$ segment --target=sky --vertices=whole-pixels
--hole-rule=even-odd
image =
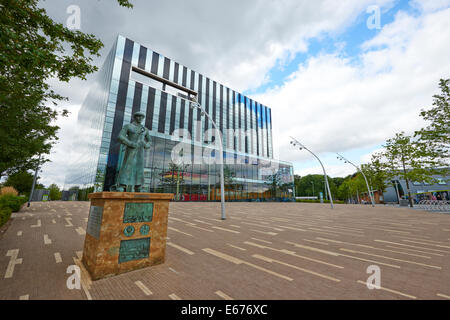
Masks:
[[[368,162],[372,153],[381,149],[384,142],[398,132],[412,133],[425,125],[419,115],[420,110],[431,106],[433,95],[439,93],[438,86],[439,78],[450,78],[450,0],[250,0],[246,1],[234,0],[132,0],[134,9],[121,8],[114,0],[48,0],[38,2],[54,20],[67,25],[73,12],[70,6],[76,5],[79,9],[80,31],[93,34],[104,43],[100,57],[93,57],[93,63],[100,67],[118,34],[129,38],[203,74],[272,108],[274,152],[275,158],[293,162],[295,175],[322,174],[320,164],[310,154],[290,146],[290,136],[297,139],[320,157],[330,177],[343,177],[356,171],[353,167],[338,160],[335,153],[340,153],[357,165]],[[72,139],[76,132],[77,113],[89,90],[89,82],[96,75],[91,75],[85,80],[75,79],[66,84],[50,79],[53,89],[70,99],[58,107],[70,110],[70,117],[60,119],[55,123],[60,126],[59,140],[49,157],[51,161],[43,166],[39,181],[45,185],[55,183],[63,187],[65,175],[70,168],[69,154],[72,148]]]

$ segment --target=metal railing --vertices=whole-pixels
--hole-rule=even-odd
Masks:
[[[450,212],[450,200],[422,200],[417,204],[415,206],[416,210],[417,209],[429,211],[440,212]]]

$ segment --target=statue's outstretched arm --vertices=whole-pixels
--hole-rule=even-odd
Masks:
[[[119,141],[127,146],[132,148],[136,148],[137,146],[137,144],[136,143],[129,140],[127,136],[128,127],[126,124],[121,130],[119,134],[118,139]]]

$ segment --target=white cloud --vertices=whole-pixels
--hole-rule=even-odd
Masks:
[[[429,12],[449,7],[450,5],[450,0],[411,0],[410,3],[413,6],[423,11]]]
[[[358,63],[337,54],[322,54],[311,58],[299,67],[284,84],[254,98],[272,107],[275,147],[279,152],[278,156],[285,160],[300,161],[298,152],[289,147],[289,136],[294,136],[316,153],[339,152],[366,147],[372,145],[380,145],[397,132],[404,131],[411,133],[422,126],[423,122],[419,116],[420,109],[431,105],[432,95],[438,92],[438,82],[440,78],[448,78],[450,74],[450,43],[447,38],[450,27],[450,8],[438,11],[426,12],[416,17],[401,12],[396,15],[394,22],[383,27],[377,36],[363,44],[363,52]]]
[[[72,115],[69,117],[61,117],[54,123],[61,128],[58,134],[59,139],[49,155],[47,157],[51,162],[46,163],[43,165],[39,174],[40,178],[39,183],[43,183],[46,187],[55,182],[60,188],[63,188],[66,174],[70,168],[70,164],[72,161],[71,156],[73,148],[73,138],[81,133],[77,131],[77,116],[80,105],[72,105],[71,108]]]
[[[412,131],[420,126],[419,109],[431,104],[431,95],[436,93],[438,79],[449,75],[450,45],[447,38],[450,18],[448,10],[442,10],[447,1],[413,2],[424,13],[418,18],[399,13],[391,25],[384,26],[378,36],[364,44],[360,65],[339,55],[344,48],[344,43],[336,44],[337,53],[319,55],[308,60],[282,85],[254,98],[272,107],[274,122],[274,148],[280,150],[278,156],[284,160],[307,159],[307,155],[294,154],[289,145],[289,135],[296,137],[316,152],[341,151],[382,143],[386,138],[401,130]],[[268,81],[268,72],[274,68],[282,68],[299,52],[306,52],[310,38],[319,38],[326,34],[340,34],[370,5],[379,5],[386,10],[395,0],[300,1],[296,0],[270,1],[222,1],[180,0],[154,1],[134,0],[135,8],[130,10],[113,6],[104,1],[76,0],[62,0],[57,2],[40,2],[56,20],[63,22],[67,20],[66,7],[72,4],[80,5],[82,31],[95,34],[105,43],[101,58],[93,60],[100,65],[118,33],[137,41],[232,88],[240,91],[255,88]],[[55,165],[48,164],[44,174],[56,179],[56,173],[64,177],[63,161],[64,149],[74,124],[61,123],[60,143],[55,148]],[[70,97],[73,110],[77,109],[89,89],[89,83],[76,80],[67,85],[54,83],[54,88]]]

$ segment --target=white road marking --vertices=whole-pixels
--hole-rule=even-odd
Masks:
[[[168,227],[169,230],[172,230],[176,232],[180,233],[190,236],[194,237],[193,236],[193,235],[186,233],[177,229],[172,227]]]
[[[277,231],[284,231],[284,230],[279,228],[268,226],[263,225],[259,224],[246,222],[242,222],[242,224],[254,225],[255,226],[268,228],[273,229]]]
[[[335,243],[351,245],[360,247],[372,249],[377,250],[390,252],[419,257],[428,259],[432,259],[430,257],[426,256],[409,253],[408,253],[401,251],[392,250],[381,248],[371,246],[367,245],[351,243],[349,242],[339,241],[335,240],[327,239],[316,237],[318,239],[322,239],[331,242]]]
[[[443,294],[439,293],[435,294],[440,297],[445,298],[450,300],[450,296]]]
[[[438,249],[434,249],[425,247],[421,247],[417,246],[409,245],[393,242],[383,240],[379,240],[377,239],[372,241],[379,242],[393,244],[399,246],[403,246],[410,247],[418,249],[427,250],[431,251],[436,252],[450,253],[450,251],[447,251]]]
[[[178,272],[174,269],[170,267],[169,266],[169,270],[177,274],[179,274],[179,272]]]
[[[225,300],[234,300],[234,299],[226,294],[219,290],[214,293]]]
[[[19,300],[29,300],[29,295],[27,294],[28,295],[23,295],[19,297]]]
[[[315,243],[317,244],[328,245],[328,243],[318,241],[307,239],[302,239],[305,241]]]
[[[335,256],[340,256],[358,260],[362,261],[371,262],[382,265],[384,265],[395,268],[400,268],[400,266],[385,263],[373,260],[367,259],[362,258],[344,254],[339,253],[320,249],[315,248],[293,243],[294,242],[285,241],[286,243],[290,243],[296,246],[296,247],[300,247],[309,250],[319,252],[330,255]]]
[[[183,300],[175,294],[173,293],[174,294],[170,294],[169,297],[170,298],[173,300]]]
[[[306,269],[293,265],[280,261],[257,254],[255,254],[251,256],[253,257],[271,263],[275,262],[276,263],[290,267],[310,274],[336,282],[342,281],[336,278],[325,275]]]
[[[433,246],[443,248],[450,248],[450,246],[446,246],[437,244],[430,244],[422,242],[410,240],[401,240],[404,242],[417,243],[419,244]]]
[[[152,295],[153,294],[151,290],[150,290],[140,281],[136,281],[135,284],[137,286],[144,292],[144,294],[148,296],[148,295]]]
[[[194,221],[209,225],[214,225],[212,224],[207,222],[201,221],[203,220],[194,219]]]
[[[51,238],[50,240],[47,234],[44,234],[44,244],[47,245],[52,243]]]
[[[72,227],[73,225],[71,222],[72,218],[65,218],[65,219],[67,223],[65,226],[66,227]]]
[[[407,294],[394,290],[382,287],[380,287],[380,289],[386,291],[396,294],[404,296],[412,299],[416,299],[417,297]],[[367,283],[363,281],[359,280],[356,282],[365,285],[367,285]]]
[[[259,266],[240,259],[234,257],[217,251],[209,248],[204,248],[206,249],[201,249],[204,251],[222,259],[229,261],[235,264],[244,264],[273,275],[289,281],[293,281],[293,279],[265,268]]]
[[[226,244],[229,246],[243,251],[246,251],[246,249],[230,244]]]
[[[86,232],[82,227],[78,227],[76,230],[79,235],[85,235],[86,233]]]
[[[219,227],[213,226],[212,228],[220,230],[229,232],[233,233],[237,233],[237,234],[241,232],[229,229]]]
[[[62,258],[60,253],[59,252],[55,252],[57,253],[54,253],[54,255],[56,263],[60,263],[62,262]]]
[[[268,232],[252,229],[250,229],[250,231],[259,232],[257,233],[265,234],[273,236],[277,235],[279,233],[272,232]]]
[[[22,231],[18,231],[17,234],[17,236],[22,236],[23,232]]]
[[[278,249],[261,245],[259,244],[254,243],[245,241],[244,244],[245,244],[257,247],[264,249],[267,249],[279,252],[311,261],[322,264],[331,266],[336,268],[343,269],[344,267],[336,265],[320,260],[311,258],[296,254],[294,251],[290,251],[285,249]],[[330,254],[336,256],[338,255],[331,252],[326,253],[326,251],[322,250],[320,251],[323,253]]]
[[[31,228],[41,227],[42,223],[41,225],[41,220],[39,219],[38,218],[37,223],[36,225],[31,225]]]
[[[407,248],[399,247],[388,245],[385,246],[387,247],[400,250],[404,250],[411,251],[415,252],[424,253],[428,255],[443,256],[445,256],[442,254],[427,252],[419,250]]]
[[[19,249],[11,249],[13,250],[9,250],[6,255],[7,256],[11,257],[10,261],[7,268],[4,278],[10,278],[13,276],[14,270],[16,264],[22,264],[23,259],[21,258],[17,258],[19,253]]]
[[[195,253],[187,249],[173,243],[169,242],[167,242],[167,246],[168,245],[177,249],[190,255],[192,255]]]
[[[272,242],[260,239],[256,238],[254,238],[252,237],[251,239],[262,242],[270,244],[272,244]]]
[[[56,223],[55,219],[52,219],[52,223],[55,224],[56,224]]]
[[[430,265],[417,262],[413,261],[404,260],[390,257],[379,255],[368,253],[360,251],[356,251],[348,249],[340,248],[339,250],[352,253],[363,254],[372,256],[379,257],[386,259],[407,263],[418,265],[432,268],[437,269],[442,269],[442,267],[438,266]]]

